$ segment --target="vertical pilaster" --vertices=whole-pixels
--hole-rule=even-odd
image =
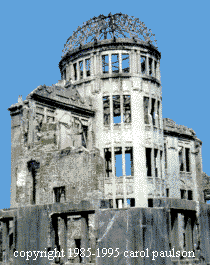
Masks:
[[[113,136],[114,132],[113,132],[114,130],[113,125],[114,127],[113,120],[113,103],[112,92],[110,95],[110,121],[111,137],[111,149],[112,155],[111,153],[112,159],[112,186],[113,202],[113,208],[116,208],[116,190],[115,173],[115,162],[114,145],[114,138]],[[111,87],[111,84],[110,85]]]

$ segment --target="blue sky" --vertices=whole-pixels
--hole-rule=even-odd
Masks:
[[[209,14],[210,1],[160,1],[153,0],[149,1],[134,0],[130,1],[119,0],[112,1],[108,0],[104,1],[68,1],[64,0],[60,1],[37,1],[1,1],[0,6],[1,13],[0,17],[1,33],[0,51],[1,95],[1,114],[2,120],[0,133],[1,139],[0,209],[10,207],[10,195],[11,171],[10,167],[11,137],[11,125],[10,116],[7,108],[17,102],[19,94],[25,99],[28,94],[39,85],[52,85],[60,79],[58,64],[61,58],[62,50],[67,39],[79,25],[93,17],[102,14],[106,15],[111,12],[112,14],[120,12],[138,18],[156,35],[158,48],[162,55],[161,64],[161,75],[163,99],[163,117],[172,119],[179,124],[192,128],[203,142],[202,154],[203,158],[203,170],[210,176],[209,152],[210,148],[209,128],[210,129],[208,114],[209,114],[210,96],[208,77],[210,72],[210,55],[208,48],[210,39],[209,34],[210,19]]]

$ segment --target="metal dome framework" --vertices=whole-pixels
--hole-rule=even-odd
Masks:
[[[63,50],[63,57],[70,51],[77,48],[81,47],[81,46],[91,42],[95,42],[108,39],[123,38],[127,38],[142,42],[150,43],[157,47],[157,43],[155,39],[155,34],[152,33],[150,29],[147,28],[143,22],[139,21],[139,19],[132,16],[131,17],[125,14],[117,13],[113,15],[109,12],[108,16],[100,15],[89,20],[83,23],[83,25],[78,27],[76,31],[74,31],[72,35],[68,38]]]

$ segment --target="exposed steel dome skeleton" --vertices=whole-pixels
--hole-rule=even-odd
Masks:
[[[65,56],[68,52],[80,47],[88,43],[93,42],[109,39],[121,38],[126,39],[133,39],[136,41],[154,45],[157,48],[157,43],[155,39],[155,34],[152,33],[150,29],[147,28],[143,22],[139,21],[139,19],[132,16],[129,16],[125,14],[117,13],[113,15],[109,12],[108,16],[100,15],[89,20],[83,23],[83,25],[78,27],[76,31],[74,31],[72,35],[68,38],[63,50],[63,56]]]

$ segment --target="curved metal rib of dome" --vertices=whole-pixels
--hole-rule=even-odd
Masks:
[[[141,41],[152,44],[157,48],[157,43],[151,30],[147,28],[143,22],[139,21],[139,19],[132,16],[131,17],[125,14],[117,13],[113,15],[109,12],[108,16],[100,15],[98,17],[94,17],[86,22],[85,21],[81,27],[80,25],[67,40],[66,44],[64,45],[63,54],[62,56],[65,56],[67,52],[74,49],[91,42],[105,40],[103,39],[125,38],[135,39],[137,41]]]

